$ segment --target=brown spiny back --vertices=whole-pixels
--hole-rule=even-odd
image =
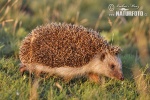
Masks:
[[[107,43],[108,42],[102,38],[97,32],[89,29],[87,29],[81,26],[79,26],[68,24],[63,23],[63,24],[62,24],[53,23],[38,27],[35,29],[24,39],[20,48],[20,54],[19,52],[20,59],[22,63],[38,63],[52,67],[70,66],[71,67],[79,67],[88,63],[97,53],[101,53],[107,51],[111,53],[111,54],[115,54],[119,52],[121,50],[117,47],[111,46]]]

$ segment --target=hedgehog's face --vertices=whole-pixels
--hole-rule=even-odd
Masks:
[[[117,54],[104,53],[100,55],[100,68],[101,66],[100,70],[102,70],[100,72],[104,75],[108,77],[117,79],[121,80],[125,80],[124,79],[122,71],[122,64],[120,59]]]

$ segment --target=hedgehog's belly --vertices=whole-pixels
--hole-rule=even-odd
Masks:
[[[72,77],[79,76],[83,75],[88,72],[89,68],[88,69],[88,64],[81,67],[71,67],[67,66],[59,67],[50,68],[49,66],[45,66],[38,64],[28,64],[27,66],[27,70],[31,71],[32,72],[33,71],[38,72],[42,72],[47,73],[51,76],[56,75],[56,76],[65,77]]]
[[[78,76],[82,76],[89,73],[94,73],[101,74],[100,67],[99,57],[95,56],[96,57],[89,62],[89,63],[84,65],[80,67],[74,67],[66,66],[58,67],[54,67],[46,66],[40,63],[29,63],[23,64],[23,67],[26,66],[25,68],[20,68],[22,72],[23,69],[24,71],[27,70],[27,71],[41,73],[41,72],[46,73],[50,76],[56,75],[57,76],[67,78],[65,77],[70,77],[72,78]]]

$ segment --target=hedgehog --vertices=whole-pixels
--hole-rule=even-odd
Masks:
[[[72,79],[76,77],[82,76],[86,76],[88,78],[92,81],[98,83],[100,80],[100,76],[105,76],[113,79],[124,80],[123,74],[122,71],[122,64],[121,60],[118,55],[122,49],[118,46],[113,46],[106,41],[100,34],[99,32],[93,31],[95,30],[84,28],[86,27],[71,24],[63,23],[50,23],[48,24],[39,26],[32,30],[25,38],[22,42],[20,48],[19,53],[19,57],[21,62],[20,71],[22,74],[25,70],[26,71],[39,75],[42,73],[46,73],[50,76],[55,76],[60,77],[66,81],[70,81]]]

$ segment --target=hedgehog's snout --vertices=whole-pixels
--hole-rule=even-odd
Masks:
[[[122,72],[119,72],[115,71],[114,76],[115,77],[119,80],[123,81],[124,80],[124,76]]]
[[[124,76],[122,74],[119,79],[119,80],[123,81],[124,80]]]

